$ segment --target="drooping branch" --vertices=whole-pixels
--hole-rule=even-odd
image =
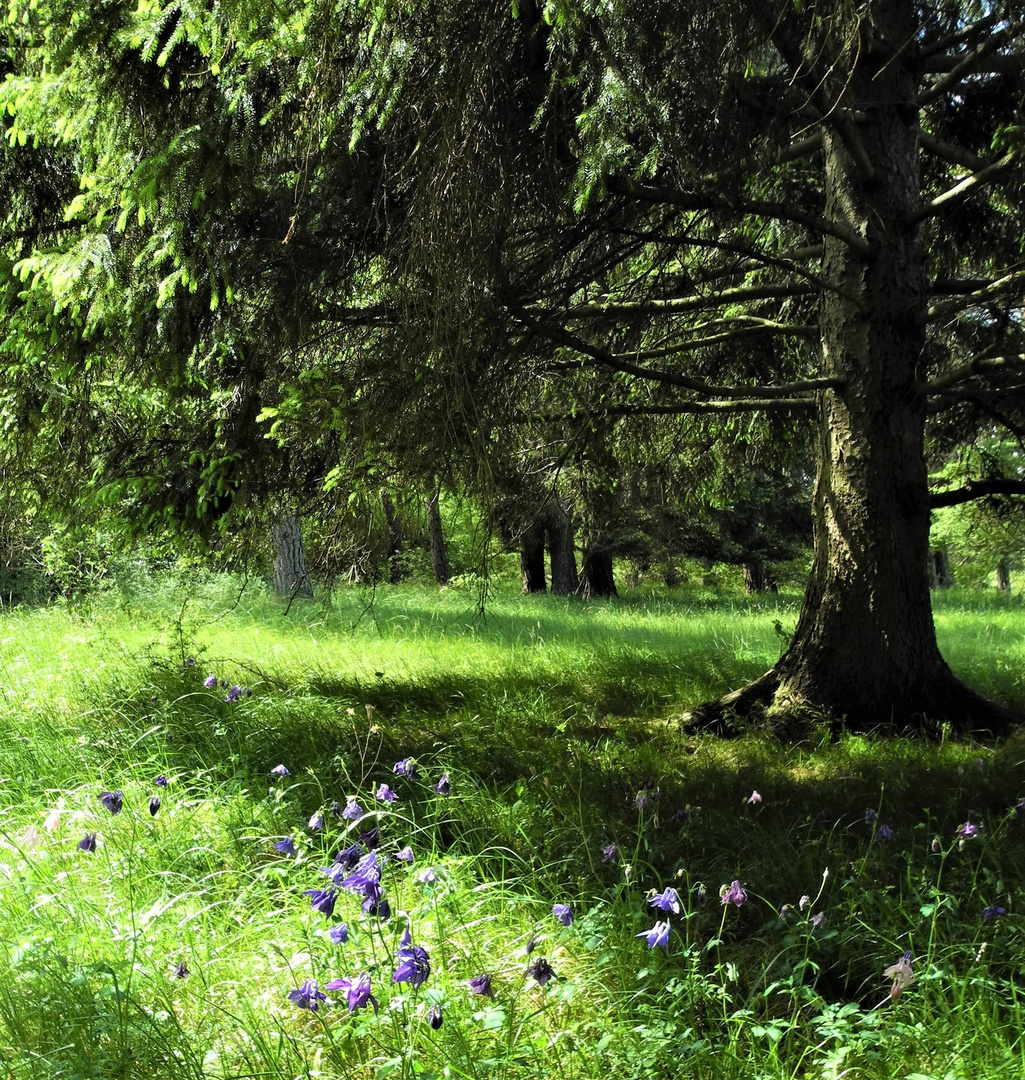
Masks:
[[[916,224],[961,202],[978,186],[1000,180],[1015,160],[1015,153],[1009,152],[1001,158],[971,176],[964,179],[954,186],[923,205],[911,218],[911,224]]]
[[[539,422],[564,424],[577,420],[584,415],[596,418],[619,418],[639,416],[669,416],[691,414],[727,414],[761,412],[813,412],[817,406],[813,397],[798,397],[794,398],[748,399],[693,401],[662,405],[627,405],[585,410],[562,414],[520,415],[518,422]]]
[[[700,294],[659,300],[653,299],[634,301],[614,301],[576,305],[567,311],[568,317],[576,319],[589,317],[647,315],[675,315],[716,308],[736,303],[765,299],[781,299],[814,295],[816,290],[804,285],[773,285],[748,286],[726,290],[707,296]]]
[[[931,509],[958,505],[971,501],[993,495],[1025,495],[1025,481],[1008,479],[991,479],[987,480],[970,481],[960,488],[930,493],[929,504]]]
[[[616,359],[628,362],[647,361],[693,351],[755,336],[774,335],[810,338],[818,338],[821,332],[816,325],[792,325],[775,323],[770,320],[762,320],[747,316],[746,320],[754,324],[700,338],[679,342],[662,347],[644,350],[633,354],[615,354]]]
[[[965,78],[977,70],[981,63],[1003,45],[1007,36],[1005,32],[998,31],[956,63],[950,71],[917,97],[915,104],[921,109],[954,88]]]
[[[938,55],[955,46],[960,45],[992,30],[1000,21],[998,15],[989,15],[984,18],[960,28],[920,47],[917,55],[924,60]]]
[[[1025,279],[1025,270],[1017,270],[998,279],[983,287],[968,294],[961,300],[955,300],[934,306],[927,311],[925,322],[939,321],[966,309],[1008,294],[1017,292],[1018,287]]]
[[[976,358],[966,364],[928,382],[918,384],[916,391],[920,394],[931,395],[947,390],[965,382],[975,376],[986,372],[1004,370],[1019,370],[1025,366],[1025,354],[1012,354],[1014,355]]]
[[[937,138],[927,132],[919,130],[919,144],[922,149],[951,164],[960,165],[973,171],[979,171],[986,167],[985,159],[963,148]]]

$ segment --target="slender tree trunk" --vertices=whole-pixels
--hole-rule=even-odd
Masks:
[[[391,583],[396,584],[402,580],[403,572],[400,558],[403,546],[401,528],[397,518],[393,501],[387,491],[382,491],[381,499],[386,521],[388,536],[387,558],[389,569],[389,576]]]
[[[580,576],[580,588],[585,599],[591,599],[618,596],[613,574],[613,556],[610,548],[603,545],[585,547]]]
[[[680,576],[673,561],[669,559],[664,564],[661,572],[664,585],[669,588],[677,587],[681,582]]]
[[[743,573],[744,589],[747,594],[763,592],[766,587],[763,562],[759,559],[752,559],[743,564]]]
[[[439,507],[439,492],[425,499],[428,519],[428,528],[432,568],[436,582],[440,586],[446,585],[451,575],[446,550]]]
[[[996,572],[996,587],[999,594],[1009,596],[1011,592],[1010,565],[1009,558],[1005,555],[1000,560],[997,565]]]
[[[927,557],[926,564],[927,576],[930,590],[935,590],[938,586],[937,561],[939,553],[930,551]]]
[[[556,499],[549,508],[546,529],[551,568],[551,591],[553,595],[571,595],[577,592],[579,585],[575,557],[574,531],[570,515]]]
[[[545,560],[545,538],[543,526],[534,524],[522,534],[520,545],[520,560],[522,589],[525,594],[542,593],[546,591]]]
[[[942,550],[937,550],[934,557],[934,561],[936,581],[936,586],[941,589],[946,589],[951,588],[954,584],[953,574],[950,567],[949,558],[946,552]]]
[[[280,595],[313,599],[313,592],[306,568],[300,521],[296,516],[288,516],[272,526],[272,539],[275,551],[275,559],[273,569],[273,579],[275,591]]]

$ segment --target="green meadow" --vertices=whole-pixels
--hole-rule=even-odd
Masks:
[[[404,587],[336,591],[327,601],[286,606],[258,583],[213,574],[193,581],[171,575],[127,581],[77,606],[21,608],[0,613],[0,1064],[4,1076],[42,1078],[442,1077],[985,1078],[1024,1075],[1025,737],[998,744],[861,736],[831,740],[826,724],[792,746],[755,731],[724,740],[686,731],[678,720],[686,708],[743,683],[775,661],[797,619],[797,594],[758,599],[692,590],[634,591],[608,604],[519,595],[511,584],[495,587],[482,617],[472,590]],[[1025,710],[1025,622],[1020,602],[956,589],[936,598],[940,644],[953,669],[981,691]]]

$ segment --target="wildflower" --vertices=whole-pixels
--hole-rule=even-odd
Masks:
[[[907,949],[896,963],[885,969],[883,973],[884,977],[893,979],[890,991],[891,1001],[896,1001],[904,990],[916,980],[912,965],[912,952]]]
[[[702,884],[698,884],[695,889],[695,895],[699,904],[704,905],[707,901],[707,888]]]
[[[643,811],[646,807],[649,800],[648,793],[645,791],[640,791],[635,798],[635,806],[638,811]]]
[[[813,929],[820,929],[824,924],[826,916],[824,910],[810,917],[809,923]]]
[[[339,802],[336,800],[331,802],[330,811],[331,813],[336,819],[341,817],[341,807]]]
[[[418,881],[423,884],[434,884],[437,880],[437,876],[433,868],[427,866],[418,876]]]
[[[547,959],[542,957],[535,960],[531,963],[528,969],[528,974],[542,987],[546,986],[549,981],[557,977],[554,971],[551,967]]]
[[[649,904],[663,911],[670,911],[676,914],[680,914],[681,910],[681,906],[679,896],[676,890],[671,887],[667,887],[662,893],[653,895],[649,900]]]
[[[121,812],[123,803],[123,792],[120,790],[109,792],[103,792],[99,795],[99,799],[107,810],[113,815],[115,815]]]
[[[359,859],[348,876],[338,880],[339,870],[328,873],[329,868],[324,871],[336,881],[337,885],[341,888],[366,895],[379,885],[384,861],[379,860],[375,852],[370,852]],[[339,869],[343,864],[339,863]]]
[[[877,812],[872,807],[865,810],[864,818],[864,822],[869,825],[875,824],[878,820]]]
[[[407,757],[395,763],[393,769],[394,773],[399,776],[411,777],[415,774],[416,766],[414,759]]]
[[[184,979],[188,977],[190,973],[188,968],[186,962],[182,961],[175,968],[173,973],[175,978]]]
[[[998,905],[990,905],[985,907],[982,912],[982,918],[983,922],[988,922],[996,918],[1006,914],[1006,909]]]
[[[618,861],[618,846],[614,843],[610,843],[602,848],[601,854],[603,863],[614,863]]]
[[[778,917],[785,921],[791,910],[791,906],[788,904],[783,904],[780,909]]]
[[[232,685],[223,699],[227,702],[237,702],[242,695],[242,688],[237,685]]]
[[[322,831],[324,828],[324,818],[322,812],[318,810],[309,818],[308,826],[311,830],[318,831]]]
[[[63,798],[61,798],[59,805],[54,809],[50,811],[44,820],[43,825],[47,832],[51,834],[56,831],[59,826],[61,813],[63,808]]]
[[[396,859],[412,864],[415,859],[414,854],[410,845],[407,845],[397,853],[395,857]]]
[[[722,903],[731,903],[738,907],[742,906],[747,901],[747,895],[746,891],[742,889],[738,880],[734,880],[729,887],[723,886],[720,893]]]
[[[979,835],[981,828],[979,825],[967,821],[956,830],[955,835],[962,838],[969,838]]]
[[[348,797],[346,807],[342,811],[341,815],[344,820],[351,821],[355,820],[363,816],[364,811],[359,805],[354,797]]]
[[[443,1020],[441,1009],[437,1004],[430,1006],[427,1012],[427,1021],[430,1027],[434,1030],[438,1030],[442,1026]]]
[[[329,917],[332,915],[337,894],[336,889],[332,888],[327,890],[315,889],[305,890],[304,895],[310,896],[312,909]]]
[[[573,919],[571,908],[565,904],[557,903],[552,906],[552,913],[562,925],[568,927],[572,925]]]
[[[931,853],[941,853],[942,847],[940,838],[937,836],[933,838],[930,847]]]
[[[358,842],[353,844],[337,853],[334,857],[334,862],[347,869],[350,869],[357,865],[363,854],[362,847]]]
[[[668,950],[668,946],[670,926],[669,921],[657,921],[650,930],[634,935],[646,939],[649,948],[660,947],[664,947]]]
[[[434,790],[438,795],[449,796],[451,791],[451,784],[448,772],[444,772],[439,780],[434,786]]]
[[[347,942],[348,938],[348,927],[344,922],[330,928],[328,934],[332,942],[339,945]]]
[[[185,666],[190,667],[196,665],[196,659],[190,656],[190,657],[186,658],[185,662]]]
[[[376,895],[370,895],[362,902],[361,909],[364,915],[371,917],[375,917],[383,921],[390,918],[391,912],[390,905],[388,901],[381,893],[378,888]]]
[[[217,678],[215,674],[211,673],[206,678],[203,683],[203,686],[208,689],[213,689],[217,687]]]
[[[359,836],[360,840],[368,849],[373,850],[378,847],[380,838],[380,829],[376,826],[366,831],[360,831]]]
[[[155,816],[159,811],[161,804],[161,800],[159,796],[152,796],[149,801],[149,811],[151,816]]]
[[[82,839],[78,842],[77,849],[89,853],[93,853],[96,848],[96,834],[92,833],[86,832]]]
[[[486,973],[470,978],[466,983],[475,995],[485,996],[492,1000],[496,999],[491,984],[491,975]]]
[[[756,805],[762,803],[763,798],[757,790],[753,790],[750,796],[745,800],[744,800],[747,805]]]
[[[1014,809],[1017,812],[1021,812],[1025,811],[1025,796],[1015,804]]]
[[[384,801],[390,803],[394,801],[396,797],[389,787],[386,783],[381,783],[378,788],[375,794],[375,798],[379,801]]]
[[[289,776],[290,772],[284,764],[279,764],[270,770],[272,774],[282,778]]]
[[[399,964],[393,975],[393,983],[409,982],[415,991],[429,978],[431,968],[427,951],[421,947],[412,944],[408,927],[403,935],[400,947],[397,953]]]
[[[892,828],[887,825],[883,825],[878,828],[876,835],[879,840],[885,842],[893,841],[894,833]]]
[[[805,894],[800,897],[798,906],[800,911],[802,911],[810,904],[811,900],[810,895]]]
[[[296,852],[294,840],[290,835],[276,842],[274,846],[278,852],[289,857],[294,857]]]
[[[169,781],[168,777],[164,774],[160,774],[155,778],[153,782],[156,787],[165,787],[168,785]]]
[[[326,1000],[326,995],[318,989],[318,981],[307,979],[300,988],[290,991],[287,996],[290,1001],[294,1003],[301,1009],[307,1009],[311,1011],[317,1011],[320,1001]]]

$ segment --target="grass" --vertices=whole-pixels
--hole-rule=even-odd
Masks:
[[[406,588],[336,594],[330,606],[283,607],[260,587],[209,577],[188,586],[170,576],[95,597],[90,608],[19,610],[0,616],[0,1067],[10,1077],[601,1077],[962,1077],[1022,1076],[1025,859],[1021,736],[996,747],[856,737],[784,747],[756,734],[728,742],[687,736],[671,718],[765,670],[796,621],[796,596],[768,600],[636,593],[606,605],[498,592],[481,621],[470,593]],[[957,592],[937,598],[937,632],[951,665],[981,691],[1024,706],[1022,606]],[[331,887],[321,867],[370,828],[379,827],[388,920],[362,915],[360,893],[339,889],[330,915],[314,910],[306,891]],[[300,992],[365,972],[379,1007],[348,1009],[345,986],[311,1010]],[[405,932],[429,954],[430,976],[419,986],[393,981]],[[892,997],[890,969],[910,949],[915,980]],[[203,684],[208,674],[253,691],[235,703]],[[667,947],[649,948],[643,936],[657,920],[671,923]],[[736,879],[747,895],[740,906],[720,903],[719,891]],[[353,797],[366,814],[352,821],[329,811]],[[679,912],[650,905],[668,886],[677,891]],[[97,796],[122,790],[123,811],[110,815]],[[495,998],[474,994],[467,980],[489,974]],[[414,757],[416,776],[395,776],[393,762]],[[575,921],[563,927],[552,905],[569,904]],[[390,804],[374,797],[383,782],[398,795]],[[349,939],[338,945],[328,931],[345,922]],[[97,834],[94,853],[77,847],[86,832]],[[541,958],[558,976],[539,986]],[[434,1005],[444,1020],[436,1031],[427,1020]],[[451,794],[434,791],[447,772]],[[275,848],[291,836],[294,856]],[[395,857],[409,843],[414,863]]]

